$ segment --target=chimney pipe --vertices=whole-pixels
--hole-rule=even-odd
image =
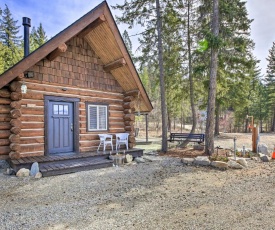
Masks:
[[[31,19],[27,17],[23,17],[23,20],[22,24],[24,27],[24,57],[28,56],[29,54],[29,27],[31,27]]]

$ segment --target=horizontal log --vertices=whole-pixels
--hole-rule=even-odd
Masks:
[[[135,115],[133,114],[128,114],[124,115],[124,121],[135,121]]]
[[[21,89],[22,83],[18,81],[12,81],[12,82],[9,87],[10,91],[15,92],[21,92]]]
[[[109,113],[109,117],[122,117],[123,118],[124,117],[124,113],[120,111],[110,111]]]
[[[6,139],[4,138],[8,139],[11,133],[10,130],[0,130],[0,138],[2,139]]]
[[[99,138],[98,134],[92,135],[86,134],[88,135],[80,135],[80,141],[88,141],[86,140],[90,141],[95,140],[99,140]]]
[[[124,58],[120,58],[120,59],[114,61],[103,66],[103,70],[107,72],[111,72],[110,71],[124,66],[125,64],[126,66],[126,62]]]
[[[125,126],[130,126],[134,125],[134,121],[126,121],[124,122]]]
[[[9,122],[11,120],[10,115],[11,114],[0,114],[0,122]]]
[[[10,151],[10,147],[8,146],[0,146],[0,155],[8,155]]]
[[[89,25],[82,30],[77,36],[77,37],[82,38],[84,37],[93,30],[101,24],[106,21],[106,19],[104,15],[103,14],[100,16],[94,21]]]
[[[24,97],[21,101],[22,106],[23,105],[26,105],[31,104],[37,106],[44,106],[44,101],[42,100],[36,100],[30,99],[26,99],[25,96]]]
[[[128,131],[134,131],[134,126],[125,126],[125,130]]]
[[[0,139],[0,146],[9,146],[10,142],[9,139],[5,139],[7,138],[3,139]]]
[[[21,100],[19,101],[13,101],[10,103],[10,107],[13,109],[20,109],[21,107]]]
[[[10,152],[9,153],[9,157],[12,159],[20,159],[20,154],[21,153],[12,151]]]
[[[20,118],[22,122],[44,122],[44,116],[36,115],[38,116],[24,115]]]
[[[17,118],[21,117],[22,113],[21,115],[21,110],[19,109],[14,109],[10,111],[10,117],[14,119]]]
[[[22,99],[22,93],[20,92],[12,92],[10,96],[11,100],[17,101]]]
[[[23,114],[29,115],[27,114],[34,115],[44,115],[44,107],[23,107],[21,110]]]
[[[22,73],[18,75],[15,79],[16,81],[20,81],[24,79],[25,76],[24,73]]]
[[[44,144],[44,137],[35,137],[31,138],[21,137],[20,139],[20,143],[23,144]]]
[[[11,143],[9,147],[10,147],[11,150],[16,152],[20,152],[21,148],[20,144],[18,143]]]
[[[12,143],[20,143],[20,135],[16,134],[11,134],[9,137],[9,142]]]
[[[66,95],[70,94],[74,95],[78,95],[78,97],[84,96],[86,101],[96,102],[97,99],[101,98],[112,99],[116,99],[122,104],[123,99],[125,95],[118,93],[110,93],[106,91],[102,91],[102,92],[86,89],[85,89],[70,87],[71,88],[67,88]],[[42,92],[37,92],[33,93],[32,90],[43,91],[55,93],[63,93],[62,88],[64,88],[64,86],[57,85],[59,86],[45,84],[29,83],[28,84],[28,90],[27,94],[24,95],[24,99],[37,99],[44,100],[44,93]],[[115,102],[114,100],[111,100],[110,103],[107,100],[106,103],[112,104],[116,103]],[[86,97],[90,97],[89,99]]]
[[[134,110],[132,109],[124,109],[124,114],[130,114],[134,113]]]
[[[136,141],[135,137],[133,136],[129,136],[129,142],[131,143],[135,143]]]
[[[140,92],[137,88],[136,90],[132,90],[124,93],[125,97],[130,96],[134,96],[134,97],[139,95],[139,91]]]
[[[10,131],[11,133],[16,134],[20,134],[21,130],[21,128],[19,127],[12,127]]]
[[[124,102],[123,107],[125,109],[131,109],[135,107],[135,102],[133,101],[131,102]]]
[[[4,89],[0,89],[0,97],[5,98],[10,98],[11,94],[11,93],[8,89],[2,88]]]
[[[29,123],[29,122],[27,123],[23,122],[21,126],[21,129],[39,129],[44,128],[44,123]]]
[[[44,136],[44,130],[23,130],[22,128],[20,135],[22,137],[31,137]]]
[[[0,103],[0,113],[2,114],[6,114],[10,113],[11,109],[12,108],[8,105],[1,105]]]
[[[11,126],[14,127],[21,127],[22,122],[21,121],[18,117],[17,119],[11,119],[10,122]]]
[[[0,122],[0,130],[10,130],[11,126],[9,122]]]
[[[46,58],[50,61],[52,61],[57,57],[63,53],[65,53],[67,49],[67,45],[64,43],[61,44],[54,50],[48,55],[47,56]]]
[[[44,144],[37,144],[33,145],[21,145],[21,153],[28,152],[44,151]]]
[[[130,102],[134,100],[134,97],[132,96],[127,96],[122,100],[125,102]]]
[[[44,151],[36,151],[34,152],[23,152],[25,153],[21,152],[20,155],[21,158],[27,157],[42,156],[44,156]]]
[[[9,98],[1,98],[0,96],[0,104],[5,105],[9,105],[11,103],[11,99]]]

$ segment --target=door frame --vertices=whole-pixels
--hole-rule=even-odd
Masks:
[[[75,153],[79,153],[79,103],[80,99],[78,98],[65,97],[55,96],[46,96],[45,94],[44,99],[44,135],[45,151],[45,155],[52,155],[49,152],[48,136],[49,132],[48,128],[49,116],[48,118],[49,103],[50,101],[59,102],[69,102],[73,103],[73,124],[74,128],[73,135],[73,152]]]

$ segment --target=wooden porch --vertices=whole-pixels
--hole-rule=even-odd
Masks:
[[[42,156],[38,156],[21,158],[16,160],[9,159],[8,162],[13,169],[14,169],[16,173],[19,169],[24,168],[30,169],[32,164],[35,162],[39,163],[40,172],[42,173],[43,177],[58,175],[88,170],[103,168],[108,167],[113,167],[113,160],[109,160],[110,151],[103,152],[102,150],[97,152],[92,152],[76,154],[69,154]],[[143,155],[143,149],[132,148],[134,149],[125,150],[125,154],[129,154],[134,157],[139,157]],[[112,151],[112,155],[116,155],[116,151]],[[119,152],[121,153],[121,149]]]

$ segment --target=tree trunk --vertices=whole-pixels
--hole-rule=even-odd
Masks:
[[[195,133],[197,122],[197,114],[195,101],[194,96],[194,83],[192,69],[192,63],[191,42],[190,23],[191,0],[188,0],[187,7],[187,37],[188,55],[188,68],[189,80],[190,96],[190,100],[192,115],[192,127],[190,133]],[[181,147],[185,147],[189,142],[189,140],[187,139],[179,146]]]
[[[217,101],[216,111],[215,120],[215,131],[214,135],[216,136],[220,135],[219,130],[219,125],[220,121],[219,123],[220,109],[220,105]]]
[[[160,5],[159,0],[156,0],[157,20],[158,41],[158,53],[159,65],[160,83],[161,103],[162,126],[162,150],[163,152],[167,152],[167,120],[166,115],[167,111],[166,106],[165,87],[164,75],[163,62],[163,56],[162,37],[162,22],[160,9]]]
[[[211,155],[214,153],[214,121],[215,107],[216,89],[216,85],[218,62],[218,47],[212,45],[211,50],[211,56],[210,73],[209,92],[208,97],[207,116],[206,125],[205,148],[206,154]],[[215,38],[218,38],[219,34],[219,0],[213,0],[213,8],[212,29],[212,33]]]

